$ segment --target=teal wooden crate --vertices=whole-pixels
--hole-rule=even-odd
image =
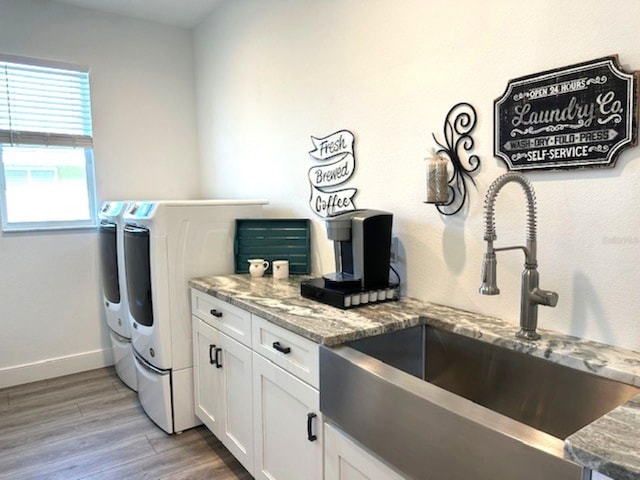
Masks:
[[[289,274],[311,274],[310,247],[310,219],[260,219],[237,219],[234,243],[234,265],[235,273],[248,273],[249,264],[247,259],[262,258],[269,261],[270,265],[266,272],[269,275],[272,271],[271,263],[275,260],[289,260]]]

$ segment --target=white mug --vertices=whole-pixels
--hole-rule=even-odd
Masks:
[[[263,259],[249,259],[248,262],[250,264],[249,268],[249,272],[252,277],[262,277],[269,266],[269,262]]]
[[[277,260],[273,262],[273,279],[287,279],[289,275],[289,262],[286,260]]]

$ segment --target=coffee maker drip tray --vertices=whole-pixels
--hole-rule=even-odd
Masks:
[[[324,287],[327,288],[347,292],[358,292],[361,288],[362,282],[360,277],[357,277],[352,274],[343,272],[335,272],[333,273],[323,275],[324,283]]]
[[[327,286],[327,276],[325,276],[301,282],[301,296],[342,309],[348,309],[372,304],[398,300],[400,296],[399,291],[399,284],[395,283],[389,283],[386,287],[376,289],[362,290],[360,286],[360,280],[355,290],[347,290],[336,288],[331,288]]]

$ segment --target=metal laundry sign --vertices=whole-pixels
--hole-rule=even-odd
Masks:
[[[638,93],[638,72],[626,73],[619,67],[617,56],[610,56],[566,67],[510,80],[504,95],[494,101],[494,154],[506,162],[510,170],[550,169],[605,166],[612,166],[622,150],[637,143]]]

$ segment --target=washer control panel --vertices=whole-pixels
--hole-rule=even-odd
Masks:
[[[156,203],[150,202],[135,202],[130,208],[127,213],[128,216],[140,219],[151,218],[153,215],[154,210],[155,212]]]

